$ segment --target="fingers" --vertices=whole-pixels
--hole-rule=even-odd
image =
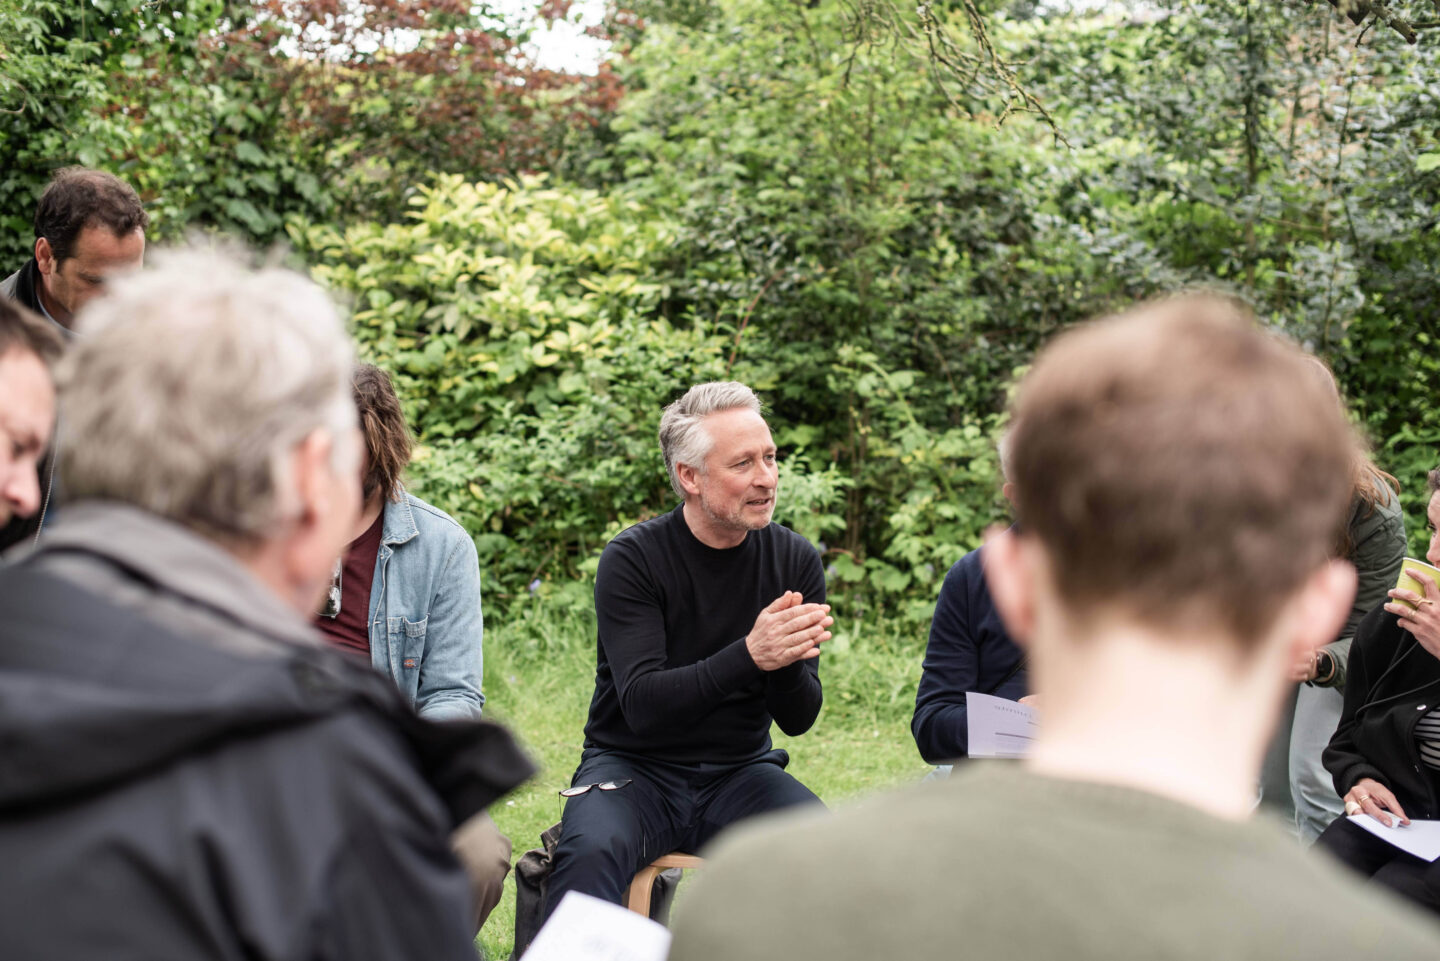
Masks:
[[[832,635],[828,629],[833,623],[833,618],[825,617],[823,620],[804,629],[788,633],[780,639],[780,643],[788,650],[802,649],[829,639]]]
[[[1378,784],[1373,784],[1371,802],[1391,811],[1397,816],[1402,824],[1408,824],[1409,820],[1404,813],[1393,793],[1387,788]],[[1388,821],[1381,821],[1388,825]]]
[[[832,637],[831,632],[823,631],[822,633],[801,643],[787,649],[784,654],[783,658],[786,664],[799,660],[812,659],[820,655],[820,644]]]
[[[762,612],[774,614],[779,613],[789,608],[791,608],[802,600],[801,595],[797,592],[787,590],[768,605]]]
[[[1396,601],[1404,601],[1413,606],[1418,606],[1424,598],[1409,589],[1397,588],[1387,592],[1389,597]]]
[[[1403,826],[1410,822],[1394,795],[1387,787],[1370,778],[1363,778],[1345,795],[1347,813],[1351,813],[1352,805],[1359,805],[1359,812],[1367,814],[1387,827],[1391,826],[1391,816],[1386,813],[1387,809],[1393,812]]]
[[[1421,584],[1425,598],[1434,600],[1440,598],[1440,591],[1431,576],[1417,569],[1409,568],[1407,572],[1411,578]],[[1416,597],[1416,601],[1421,599]]]
[[[1391,821],[1373,797],[1369,796],[1363,796],[1359,801],[1362,812],[1369,815],[1387,827],[1391,826]]]
[[[827,617],[830,610],[829,605],[819,604],[798,604],[787,609],[777,612],[774,619],[784,632],[789,632],[802,630]]]

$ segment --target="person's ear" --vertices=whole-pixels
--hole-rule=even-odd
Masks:
[[[1002,494],[1006,500],[1013,508],[1015,504],[1015,483],[1007,481],[1002,484]]]
[[[41,237],[36,239],[34,246],[34,257],[41,274],[47,277],[54,273],[57,267],[52,248],[47,238]]]
[[[298,502],[294,517],[301,527],[310,527],[331,508],[332,487],[329,482],[333,440],[328,431],[316,428],[298,444],[293,453],[294,487]]]
[[[675,466],[677,479],[687,496],[698,495],[700,489],[698,479],[700,472],[697,468],[685,463],[677,463]]]
[[[1357,580],[1355,569],[1349,562],[1337,559],[1328,561],[1309,576],[1293,596],[1282,615],[1289,623],[1289,662],[1297,661],[1312,651],[1333,641],[1337,638],[1354,602]]]
[[[992,599],[1010,637],[1022,646],[1028,642],[1033,632],[1035,621],[1035,587],[1037,571],[1033,569],[1031,552],[1014,530],[998,530],[987,537],[982,552],[983,570]]]

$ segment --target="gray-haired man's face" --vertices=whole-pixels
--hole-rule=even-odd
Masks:
[[[778,468],[775,445],[765,420],[758,414],[743,407],[707,415],[701,425],[713,441],[702,471],[696,475],[697,492],[689,498],[697,502],[705,518],[717,529],[732,531],[758,530],[768,525],[773,515],[778,491]]]

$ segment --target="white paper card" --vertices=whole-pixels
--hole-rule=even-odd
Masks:
[[[525,955],[525,961],[666,961],[672,935],[665,927],[623,907],[572,890],[566,894],[557,908],[535,937]]]
[[[1412,820],[1408,825],[1400,826],[1398,819],[1391,814],[1392,826],[1387,827],[1367,813],[1348,817],[1351,822],[1393,845],[1424,860],[1433,862],[1440,857],[1440,820]]]
[[[968,731],[968,756],[972,758],[1021,758],[1027,755],[1037,727],[1037,714],[1034,708],[1006,699],[976,692],[968,692],[966,696]]]

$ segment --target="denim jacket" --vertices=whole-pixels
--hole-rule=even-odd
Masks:
[[[420,715],[433,720],[479,718],[485,698],[481,691],[483,630],[478,557],[472,538],[446,513],[405,492],[401,500],[384,503],[382,534],[370,599],[370,642],[373,667],[392,679]]]

